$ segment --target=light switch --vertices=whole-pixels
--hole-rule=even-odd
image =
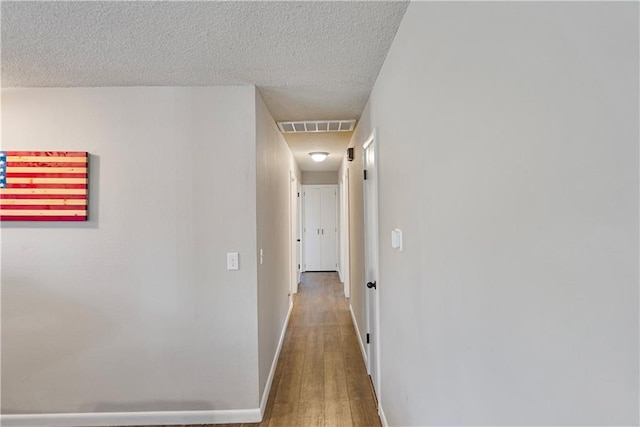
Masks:
[[[402,231],[399,229],[393,229],[391,233],[391,244],[393,249],[398,249],[396,250],[402,251],[403,244]]]
[[[231,253],[227,253],[227,270],[239,270],[239,256],[238,252],[229,252]]]
[[[259,256],[259,261],[262,266],[264,258],[263,253],[263,249],[260,249]]]

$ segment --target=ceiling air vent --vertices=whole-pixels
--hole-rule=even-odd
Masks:
[[[282,133],[305,133],[328,132],[341,132],[352,131],[355,126],[356,120],[328,120],[326,121],[299,121],[277,122],[277,124]]]

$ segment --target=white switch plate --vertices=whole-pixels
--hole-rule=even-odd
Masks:
[[[263,260],[264,258],[263,253],[263,249],[260,249],[259,256],[259,260],[261,265],[263,264]]]
[[[239,270],[239,256],[238,252],[229,252],[231,253],[227,253],[227,270]]]
[[[393,249],[398,249],[396,250],[402,251],[403,244],[402,231],[399,229],[393,229],[391,233],[391,244]]]

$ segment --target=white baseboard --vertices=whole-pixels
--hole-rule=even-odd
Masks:
[[[367,364],[367,356],[363,341],[362,342],[362,337],[360,333],[356,319],[354,314],[353,309],[351,304],[349,304],[349,308],[351,316],[354,326],[362,354],[365,364],[365,366],[369,366]]]
[[[78,413],[26,414],[4,415],[0,416],[0,422],[3,427],[91,427],[95,426],[168,425],[236,423],[260,422],[261,418],[260,408],[253,409],[233,410],[176,411],[124,412],[90,413]]]
[[[380,417],[381,421],[383,427],[389,427],[387,420],[380,402],[378,404],[378,413]]]
[[[263,418],[271,388],[280,353],[283,345],[284,339],[292,310],[293,308],[293,303],[290,303],[289,308],[281,333],[279,341],[273,361],[271,367],[270,371],[261,400],[260,409],[260,419]]]

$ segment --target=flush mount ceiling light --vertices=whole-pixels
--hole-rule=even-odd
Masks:
[[[310,152],[309,154],[313,160],[317,162],[321,162],[325,160],[329,154],[330,153],[324,152]]]
[[[352,131],[354,128],[356,120],[327,120],[325,121],[299,121],[277,122],[277,124],[282,133],[306,133],[329,132],[345,132]]]

